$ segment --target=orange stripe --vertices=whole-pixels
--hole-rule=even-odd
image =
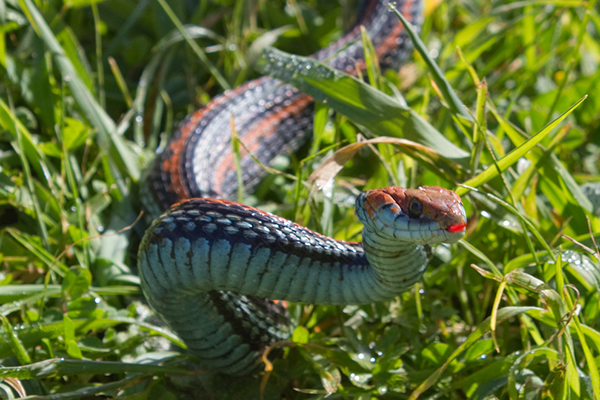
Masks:
[[[193,113],[188,123],[179,128],[181,135],[177,140],[169,142],[169,149],[172,153],[171,158],[163,160],[162,166],[162,170],[169,173],[171,181],[170,186],[170,190],[177,195],[179,201],[190,198],[191,194],[189,192],[182,176],[181,159],[187,146],[188,140],[192,135],[199,122],[207,113],[231,98],[247,90],[248,87],[252,85],[257,86],[261,85],[263,80],[269,77],[262,77],[253,81],[247,83],[233,90],[224,92],[222,95],[209,102],[207,106]]]
[[[403,24],[399,21],[398,23],[392,31],[392,32],[383,42],[381,46],[376,49],[376,53],[379,58],[384,54],[399,45],[396,42],[396,38],[398,38],[404,29]],[[408,0],[403,6],[401,11],[402,15],[412,23],[410,12],[415,0]],[[390,15],[391,18],[395,16]]]
[[[282,120],[297,115],[308,105],[314,100],[309,95],[302,95],[296,102],[287,106],[282,108],[280,111],[265,119],[254,129],[244,134],[242,132],[240,138],[252,154],[256,154],[260,149],[260,144],[258,139],[263,138],[267,138],[273,134]],[[216,167],[214,178],[215,191],[221,192],[221,185],[228,171],[235,169],[235,165],[232,152],[228,152],[221,163]],[[242,147],[241,152],[242,157],[247,153]]]
[[[179,201],[189,198],[190,194],[182,176],[181,160],[188,142],[198,124],[207,113],[231,98],[245,91],[251,85],[261,85],[263,80],[269,77],[262,77],[225,93],[208,103],[206,107],[193,113],[188,123],[179,128],[181,134],[179,138],[169,143],[169,149],[172,154],[170,158],[163,160],[162,170],[169,173],[171,181],[170,190],[177,195]],[[277,113],[262,121],[259,126],[252,131],[240,137],[252,153],[259,150],[258,138],[268,137],[274,133],[281,120],[298,114],[312,99],[308,96],[303,96],[295,103],[282,109]],[[395,40],[405,29],[400,21],[379,47],[374,50],[379,58],[398,45]],[[227,172],[234,167],[233,154],[229,153],[217,168],[214,181],[216,191],[220,193],[220,186]],[[402,7],[402,14],[408,17],[415,0],[407,0]],[[365,69],[364,58],[356,62],[358,68]],[[351,34],[337,44],[348,42],[354,36]],[[357,26],[352,34],[357,35],[360,28]]]

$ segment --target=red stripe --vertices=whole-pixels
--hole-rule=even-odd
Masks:
[[[313,100],[309,95],[301,95],[296,102],[282,108],[276,113],[272,115],[268,118],[264,118],[256,128],[243,134],[240,139],[252,154],[256,154],[260,149],[260,139],[272,136],[276,131],[282,120],[299,115]],[[232,152],[229,152],[222,160],[220,164],[215,167],[214,174],[214,185],[217,192],[221,193],[221,185],[224,180],[227,173],[233,169],[235,169],[235,165]],[[247,154],[245,149],[242,147],[240,152],[242,157]]]
[[[193,113],[189,121],[183,126],[179,128],[181,134],[179,138],[169,143],[169,149],[172,153],[171,158],[163,160],[162,167],[163,171],[168,172],[171,179],[170,190],[177,195],[178,201],[190,198],[191,195],[188,190],[182,175],[185,171],[181,167],[181,161],[189,140],[199,123],[205,115],[216,107],[247,90],[249,86],[257,86],[261,85],[263,80],[268,79],[268,77],[262,77],[236,88],[236,89],[224,92],[222,95],[209,102],[207,106]]]

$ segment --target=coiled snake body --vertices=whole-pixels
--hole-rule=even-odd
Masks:
[[[356,201],[356,216],[364,224],[362,244],[338,241],[318,234],[287,220],[251,207],[229,201],[237,189],[230,145],[231,114],[241,139],[267,165],[277,154],[296,149],[305,139],[311,123],[311,99],[290,86],[269,78],[261,78],[219,97],[183,121],[166,150],[156,160],[146,175],[142,199],[148,211],[155,214],[167,209],[147,230],[139,250],[139,267],[143,291],[149,303],[165,322],[209,368],[230,374],[242,374],[252,370],[265,346],[289,336],[289,325],[283,305],[267,299],[323,304],[361,304],[393,298],[419,280],[427,266],[430,245],[443,242],[455,242],[464,235],[466,215],[458,196],[451,191],[434,187],[411,189],[392,187],[363,192]],[[401,25],[387,12],[387,1],[368,1],[362,21],[383,64],[395,66],[405,57],[408,44]],[[331,58],[328,64],[350,72],[362,64],[362,46],[357,40],[361,32],[357,28],[315,56],[321,60]],[[246,155],[241,160],[246,190],[251,190],[260,178],[262,170]],[[420,11],[418,0],[405,0],[397,7],[414,22],[418,22]]]

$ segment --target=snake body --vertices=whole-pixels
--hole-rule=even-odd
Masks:
[[[356,200],[356,215],[364,226],[362,243],[349,243],[328,238],[280,217],[229,200],[237,191],[230,144],[231,116],[242,141],[267,165],[277,154],[297,149],[310,129],[312,99],[289,86],[271,78],[260,78],[219,97],[183,121],[166,150],[154,162],[145,177],[142,199],[151,215],[168,210],[155,220],[145,234],[139,249],[138,258],[142,289],[150,305],[164,321],[210,369],[234,375],[244,374],[252,370],[265,346],[288,337],[290,330],[284,306],[269,299],[321,304],[362,304],[393,298],[419,280],[427,265],[432,244],[458,241],[465,233],[466,215],[459,197],[449,190],[433,187],[410,189],[391,187],[363,192]],[[387,1],[369,1],[362,20],[383,63],[393,65],[406,55],[406,39],[400,24],[386,14]],[[355,30],[315,56],[320,59],[329,59],[330,65],[351,72],[362,62],[362,46],[356,42],[360,30]],[[262,171],[247,155],[242,160],[245,189],[250,190],[259,181]],[[418,21],[421,6],[414,0],[406,0],[398,6],[412,21]]]
[[[290,85],[269,77],[263,77],[226,92],[212,101],[205,107],[186,117],[164,151],[157,157],[146,172],[141,194],[145,209],[153,216],[157,216],[175,203],[186,199],[199,197],[233,199],[237,192],[237,180],[231,146],[232,120],[240,139],[263,164],[269,165],[275,156],[295,151],[310,137],[312,126],[313,100]],[[397,17],[388,12],[388,0],[370,0],[365,2],[359,22],[367,31],[382,65],[395,68],[406,58],[411,48],[410,41]],[[351,73],[364,67],[364,62],[360,30],[359,25],[339,40],[318,52],[315,57],[333,67]],[[245,193],[250,193],[266,172],[247,154],[243,154],[240,161]],[[411,21],[416,24],[420,23],[421,13],[420,0],[404,0],[396,3],[398,8]]]

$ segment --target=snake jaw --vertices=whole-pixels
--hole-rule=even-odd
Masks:
[[[357,200],[357,216],[369,231],[376,233],[380,236],[385,235],[390,240],[419,244],[454,243],[464,236],[466,225],[466,214],[459,196],[449,190],[437,187],[420,187],[416,189],[407,189],[394,186],[385,188],[372,190],[362,193]],[[414,202],[418,202],[418,207],[415,207]]]

